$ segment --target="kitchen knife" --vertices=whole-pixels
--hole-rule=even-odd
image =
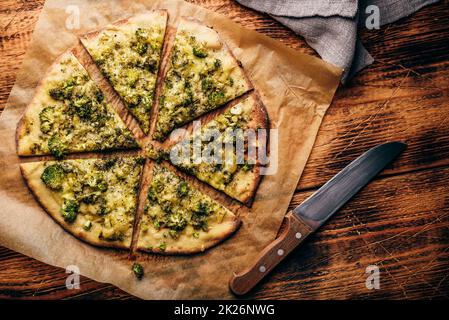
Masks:
[[[234,275],[230,282],[230,288],[235,294],[240,295],[247,293],[297,246],[308,236],[315,231],[336,212],[352,197],[367,184],[389,163],[405,150],[406,144],[398,142],[392,142],[377,146],[369,150],[353,161],[295,209],[286,214],[286,227],[279,237],[265,248],[260,254],[253,265],[241,273]]]

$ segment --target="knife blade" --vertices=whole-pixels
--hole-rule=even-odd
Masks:
[[[265,248],[251,266],[242,272],[233,276],[229,284],[230,288],[235,294],[240,295],[247,293],[308,236],[315,231],[366,185],[394,159],[405,150],[406,144],[399,142],[390,142],[372,148],[354,160],[313,194],[293,210],[286,214],[286,227],[279,237]]]

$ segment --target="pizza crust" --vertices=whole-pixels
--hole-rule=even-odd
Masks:
[[[18,124],[16,131],[16,142],[17,152],[19,156],[43,155],[47,153],[31,153],[33,143],[37,142],[40,134],[40,130],[39,125],[33,125],[33,123],[40,124],[39,115],[40,111],[42,110],[45,103],[52,104],[62,103],[53,100],[47,95],[46,84],[49,78],[57,80],[61,62],[72,57],[74,57],[73,52],[74,49],[69,49],[58,57],[41,80],[39,82],[35,90],[35,94],[32,100],[25,110],[23,115]],[[28,134],[27,130],[30,130]]]
[[[22,174],[29,188],[37,200],[49,215],[68,232],[86,243],[101,247],[108,247],[120,249],[130,249],[132,242],[133,233],[138,236],[136,243],[136,250],[164,254],[191,254],[201,252],[223,241],[232,235],[241,226],[241,220],[229,210],[220,223],[210,223],[208,232],[201,232],[197,238],[190,235],[194,230],[189,225],[177,240],[165,236],[155,230],[144,235],[140,234],[141,224],[146,222],[144,213],[139,224],[134,223],[136,230],[130,229],[123,241],[108,241],[98,238],[102,228],[97,224],[93,224],[90,231],[84,230],[83,225],[85,221],[83,216],[79,215],[74,223],[70,224],[65,221],[60,212],[62,201],[61,197],[47,187],[41,180],[41,175],[45,167],[44,162],[20,163]],[[254,107],[252,113],[252,120],[247,126],[254,129],[261,128],[269,129],[268,118],[265,107],[255,93],[251,92],[253,86],[230,49],[215,30],[198,20],[182,16],[178,27],[196,35],[201,42],[205,44],[207,48],[214,50],[225,50],[226,58],[222,60],[223,68],[233,69],[245,86],[244,98],[251,97],[254,101]],[[74,49],[70,49],[57,58],[37,86],[35,95],[17,126],[16,135],[17,152],[19,156],[42,155],[47,153],[35,153],[31,152],[34,140],[40,133],[39,125],[30,125],[30,123],[40,123],[39,114],[45,101],[52,104],[61,102],[52,100],[48,95],[45,85],[49,78],[54,79],[62,61],[72,56],[78,61],[74,53]],[[168,14],[166,10],[156,10],[117,21],[102,29],[85,34],[81,39],[82,44],[86,47],[97,39],[103,30],[117,28],[129,24],[137,24],[141,26],[148,22],[153,25],[155,20],[166,25]],[[237,200],[251,207],[261,178],[259,164],[255,164],[251,177],[245,179],[246,186],[240,188],[243,190]],[[157,75],[156,92],[159,92],[169,66],[161,70],[166,59],[170,59],[170,52],[166,52],[167,38],[163,42],[164,47]],[[156,247],[148,248],[147,242],[153,243],[164,240],[166,246],[165,250]],[[155,121],[159,106],[155,101],[152,112],[156,116],[149,121]],[[235,96],[225,109],[235,104],[234,99],[240,100]],[[136,212],[135,220],[140,213]],[[155,98],[160,95],[156,93]]]
[[[100,93],[104,95],[85,68],[75,56],[76,48],[71,49],[61,54],[49,68],[47,72],[36,87],[34,96],[26,108],[24,113],[17,126],[16,133],[16,145],[18,156],[34,156],[51,155],[48,145],[49,136],[42,134],[40,126],[41,123],[40,116],[41,111],[48,107],[53,107],[56,109],[64,109],[65,102],[52,99],[48,93],[48,90],[53,87],[55,82],[68,80],[72,75],[80,73],[88,77],[83,86],[94,86]],[[74,116],[68,116],[62,119],[64,124],[67,120],[78,124],[75,130],[69,134],[61,136],[66,137],[72,136],[74,138],[67,144],[67,151],[71,153],[82,153],[94,151],[117,150],[135,149],[137,146],[137,141],[108,99],[104,97],[101,106],[103,108],[102,112],[106,112],[109,116],[107,126],[98,128],[93,126],[93,122],[84,122]],[[107,128],[112,127],[121,129],[121,137],[127,137],[126,140],[118,140],[119,136],[116,132],[113,138],[108,141],[105,134]],[[96,142],[99,142],[101,147],[97,148]],[[87,99],[94,99],[92,96]],[[33,148],[38,145],[40,148]]]
[[[96,50],[99,48],[98,41],[101,36],[104,32],[110,32],[131,30],[136,27],[143,28],[151,28],[157,25],[161,26],[163,33],[162,47],[164,46],[165,40],[165,34],[167,30],[168,11],[164,9],[147,12],[123,19],[117,21],[101,29],[87,33],[80,38],[81,42],[94,61],[94,59],[92,50]],[[138,123],[140,128],[147,135],[151,124],[151,115],[155,107],[156,101],[156,94],[153,95],[151,111],[148,112],[148,117],[143,123],[143,119],[139,119],[132,109],[128,107],[120,93],[115,89],[113,84],[108,79],[108,82],[121,99],[128,112],[132,114],[132,115]],[[156,70],[154,92],[156,93],[159,80],[159,70],[161,66],[163,50],[159,56],[158,70]],[[125,41],[126,39],[122,37],[119,41]],[[101,71],[102,74],[107,78],[105,74]]]
[[[230,49],[215,30],[198,20],[186,17],[181,17],[173,39],[170,45],[170,53],[166,56],[167,61],[159,87],[160,96],[164,96],[165,105],[171,105],[166,108],[161,108],[161,99],[158,99],[156,107],[156,117],[152,135],[153,139],[162,142],[167,139],[172,131],[194,120],[199,117],[223,106],[254,88],[245,73],[240,62],[235,57]],[[165,85],[166,80],[170,80],[170,72],[173,68],[171,60],[175,53],[174,47],[179,46],[179,53],[192,55],[192,49],[186,50],[188,48],[193,47],[193,54],[190,58],[195,59],[195,45],[190,43],[185,44],[186,40],[185,34],[193,36],[197,44],[208,54],[204,57],[205,61],[212,59],[219,60],[222,72],[214,74],[210,77],[215,78],[213,82],[224,86],[221,91],[224,97],[217,105],[204,103],[208,95],[199,88],[194,88],[202,81],[197,79],[203,71],[208,68],[206,62],[202,62],[192,66],[189,70],[191,78],[190,82],[194,83],[192,91],[195,93],[193,98],[201,102],[196,104],[194,109],[190,108],[188,118],[179,120],[177,113],[187,114],[181,110],[187,106],[180,107],[179,101],[181,94],[174,89],[175,91]],[[234,83],[230,86],[222,78],[220,82],[216,77],[223,77],[223,75],[227,75],[227,80],[232,79]]]
[[[252,120],[248,123],[248,127],[255,130],[260,129],[266,129],[266,139],[265,144],[268,145],[269,132],[269,128],[268,117],[265,107],[259,98],[254,93],[250,95],[250,99],[253,99],[254,106],[252,110]],[[253,174],[247,186],[242,186],[241,189],[246,191],[241,193],[239,198],[237,200],[243,203],[250,208],[253,202],[259,185],[262,179],[261,170],[261,165],[258,159],[254,167]],[[238,177],[236,180],[238,184]]]
[[[169,228],[162,228],[158,230],[152,226],[153,224],[146,212],[142,214],[138,228],[137,250],[169,255],[182,254],[192,254],[202,252],[211,247],[225,240],[233,234],[241,226],[241,221],[235,214],[201,191],[167,166],[163,166],[153,165],[149,178],[150,184],[153,177],[155,167],[161,168],[167,171],[181,181],[187,182],[190,190],[204,198],[200,201],[208,201],[217,205],[221,213],[225,213],[221,220],[218,215],[211,217],[207,220],[208,232],[199,231],[196,238],[192,235],[196,231],[191,225],[187,225],[185,229],[180,232],[178,238],[174,239],[167,234]],[[166,244],[162,250],[158,245],[162,243]]]
[[[251,206],[259,185],[262,178],[261,173],[261,166],[258,159],[252,170],[247,172],[238,171],[225,190],[217,189],[230,197],[239,201],[249,207]],[[265,129],[267,134],[265,144],[267,145],[269,129],[268,116],[265,108],[259,97],[254,92],[232,103],[223,110],[215,113],[213,117],[208,117],[207,121],[201,128],[207,127],[209,123],[219,116],[233,107],[240,104],[245,108],[250,108],[251,119],[243,129],[252,129],[257,132],[257,129]],[[235,192],[231,195],[230,188],[235,188]],[[188,139],[191,137],[191,133],[183,138]],[[207,184],[209,183],[205,180],[199,179]],[[180,166],[178,166],[182,170],[186,170]]]
[[[131,244],[132,236],[132,227],[127,231],[125,237],[121,240],[110,241],[101,239],[99,236],[102,231],[102,227],[98,224],[94,222],[90,230],[88,231],[84,230],[83,225],[87,220],[82,214],[78,214],[76,220],[72,223],[67,223],[64,219],[60,212],[62,204],[62,196],[56,192],[51,191],[41,180],[41,176],[47,163],[55,163],[52,161],[48,162],[42,161],[44,162],[32,162],[20,164],[20,169],[27,185],[37,200],[45,210],[49,216],[68,232],[87,243],[97,246],[124,249],[129,249]]]

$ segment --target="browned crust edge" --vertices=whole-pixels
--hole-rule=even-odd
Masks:
[[[16,152],[19,157],[39,157],[50,156],[54,158],[51,153],[28,154],[24,154],[19,152],[19,143],[20,139],[24,136],[25,132],[25,121],[26,115],[33,105],[38,94],[44,86],[44,82],[48,80],[46,79],[53,69],[54,66],[59,64],[67,54],[71,53],[89,75],[89,77],[91,76],[85,67],[81,63],[78,58],[76,54],[77,50],[77,45],[71,47],[59,55],[51,65],[47,69],[45,74],[37,84],[34,90],[33,97],[26,107],[19,121],[18,121],[15,133],[15,140]],[[77,154],[86,154],[96,152],[100,154],[107,154],[108,152],[121,151],[125,151],[138,150],[142,148],[140,144],[138,139],[133,135],[133,136],[138,146],[131,148],[113,148],[106,150],[99,150],[77,151],[70,151],[67,156]],[[120,116],[117,110],[111,105],[111,111],[116,114],[118,118],[122,121],[127,129],[132,133],[132,132]]]
[[[259,128],[267,130],[266,139],[265,143],[268,147],[269,133],[269,118],[265,106],[255,91],[247,92],[247,93],[240,97],[233,100],[222,109],[216,110],[214,116],[208,119],[203,126],[207,125],[211,121],[216,117],[240,102],[250,97],[254,98],[255,106],[252,112],[253,118],[249,127],[255,129],[255,130]],[[256,162],[255,169],[255,179],[253,179],[251,186],[251,192],[247,194],[247,196],[243,198],[236,198],[229,195],[223,191],[215,188],[206,182],[199,180],[196,176],[186,172],[182,168],[178,168],[180,171],[204,183],[213,189],[226,196],[243,204],[248,207],[251,207],[257,192],[258,187],[262,179],[262,175],[260,173],[261,165]],[[166,149],[170,150],[172,146],[176,144],[175,142]]]
[[[121,249],[129,251],[132,243],[132,237],[130,240],[130,245],[128,246],[122,244],[104,241],[105,242],[98,241],[94,241],[83,235],[73,230],[67,225],[58,220],[52,211],[48,207],[43,199],[35,192],[30,180],[23,167],[23,163],[19,165],[21,174],[25,181],[27,186],[33,195],[33,196],[49,216],[67,232],[74,236],[75,238],[79,239],[88,244],[101,248],[108,248]],[[141,180],[142,178],[142,171],[141,173]]]
[[[220,41],[223,46],[230,54],[235,63],[239,66],[242,71],[243,75],[244,75],[245,81],[248,87],[247,91],[246,91],[239,96],[238,96],[233,99],[237,99],[237,98],[254,89],[254,87],[252,83],[246,73],[240,60],[238,60],[235,56],[233,52],[227,44],[223,39],[218,31],[215,30],[213,26],[208,25],[199,19],[191,17],[185,16],[181,16],[181,17],[180,21],[184,20],[188,21],[193,22],[202,26],[206,26],[207,28],[211,29],[217,34]]]
[[[137,250],[143,252],[155,253],[163,255],[191,255],[200,253],[204,253],[207,250],[223,242],[229,238],[238,230],[242,223],[240,218],[237,217],[228,232],[224,234],[219,238],[208,242],[206,246],[202,249],[196,248],[191,250],[181,249],[167,249],[164,251],[156,248],[151,250],[147,248],[136,246]]]
[[[227,44],[220,35],[213,27],[206,24],[202,21],[198,19],[190,17],[185,16],[181,16],[178,24],[175,29],[174,34],[172,41],[173,42],[175,41],[176,35],[179,25],[183,20],[195,23],[202,26],[206,27],[214,31],[217,35],[219,40],[223,47],[230,55],[234,62],[238,65],[242,72],[247,87],[246,91],[239,95],[235,97],[231,100],[194,118],[193,118],[187,122],[173,128],[166,136],[161,139],[155,139],[153,136],[159,114],[159,97],[161,94],[163,89],[162,87],[165,79],[169,70],[169,66],[170,65],[166,64],[165,69],[158,82],[160,82],[160,89],[156,107],[154,128],[150,134],[152,139],[161,143],[166,141],[172,131],[185,125],[203,116],[226,106],[233,101],[246,94],[254,89],[253,85],[243,68],[242,64],[235,56],[232,51]],[[164,58],[168,63],[171,58],[173,50],[173,43],[171,43],[168,49],[170,50]]]
[[[265,145],[268,146],[269,136],[269,120],[266,108],[262,102],[259,96],[254,92],[252,92],[252,97],[254,98],[256,105],[254,112],[255,120],[253,125],[255,129],[261,128],[262,129],[266,129],[266,138]],[[253,203],[259,186],[261,182],[263,177],[260,173],[261,170],[261,166],[258,162],[256,165],[256,177],[253,181],[251,191],[246,198],[241,200],[237,199],[247,206],[247,207],[251,207]]]
[[[227,50],[233,59],[240,67],[244,76],[248,88],[247,91],[236,97],[223,106],[218,107],[210,111],[219,109],[249,93],[255,96],[258,107],[255,112],[258,128],[269,128],[269,123],[268,116],[265,107],[255,92],[251,92],[254,88],[241,63],[234,55],[232,51],[217,32],[220,41]],[[95,241],[90,240],[83,235],[76,232],[56,219],[44,202],[34,191],[29,180],[27,175],[23,171],[22,164],[20,164],[20,168],[23,178],[34,197],[52,219],[60,225],[63,229],[84,242],[102,248],[110,248],[130,250],[131,245],[127,246],[114,243]],[[224,241],[237,231],[241,224],[241,219],[236,216],[231,227],[227,233],[218,239],[208,242],[208,245],[202,249],[182,250],[150,250],[136,246],[137,250],[156,253],[164,255],[188,255],[202,252]],[[31,101],[27,106],[22,116],[17,125],[15,137],[16,145],[16,149],[19,156],[35,156],[37,155],[19,154],[18,151],[19,139],[23,136],[24,130],[25,115],[27,112],[51,70],[52,66],[60,62],[63,57],[69,52],[74,53],[74,48],[70,48],[59,55],[36,86],[34,95]],[[253,182],[252,192],[241,202],[250,207],[255,197],[257,190],[262,178],[260,174],[260,167],[257,165],[257,175]],[[81,39],[89,40],[95,37],[106,28],[90,32],[82,36]],[[200,20],[189,17],[181,17],[184,19],[198,23],[209,28],[214,29],[213,27],[206,25]],[[131,17],[112,22],[112,25],[119,26],[127,23]],[[163,83],[166,73],[162,75],[158,76],[158,82]],[[162,52],[159,66],[158,75],[161,71],[163,54]],[[167,38],[168,24],[167,22],[164,38],[164,45]],[[164,12],[168,19],[168,12],[164,9],[154,11]],[[172,52],[168,52],[166,58],[170,58]],[[154,109],[158,106],[154,104]],[[143,173],[141,173],[141,182],[142,178]],[[267,133],[267,140],[269,139]]]

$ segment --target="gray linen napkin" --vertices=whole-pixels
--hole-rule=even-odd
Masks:
[[[357,27],[365,27],[365,22],[373,12],[365,10],[371,5],[377,6],[379,13],[380,26],[387,24],[409,15],[425,6],[440,1],[438,0],[235,0],[238,2],[253,9],[270,14],[272,17],[298,34],[304,37],[308,44],[325,60],[343,68],[344,72],[342,79],[343,84],[364,67],[371,64],[374,60],[357,37]]]

